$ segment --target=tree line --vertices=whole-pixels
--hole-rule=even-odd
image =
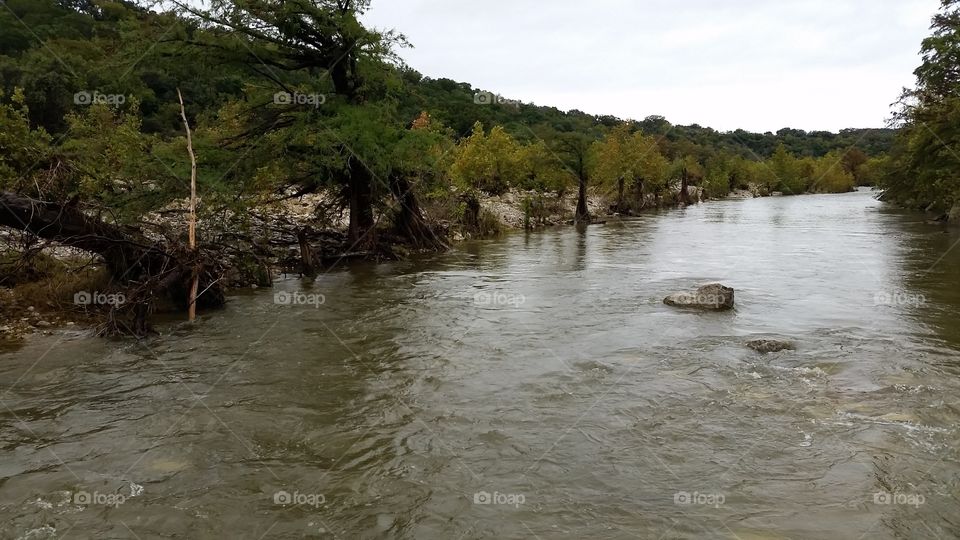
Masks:
[[[237,237],[253,243],[251,208],[313,193],[326,197],[314,213],[316,223],[335,224],[345,214],[348,226],[341,237],[328,233],[343,256],[380,253],[388,245],[404,244],[415,249],[443,249],[452,228],[480,236],[496,228],[483,213],[481,199],[511,191],[524,192],[524,210],[532,215],[547,202],[576,193],[576,221],[589,221],[587,193],[604,195],[612,212],[630,213],[657,206],[690,202],[690,185],[709,197],[721,197],[736,189],[749,189],[758,194],[848,191],[858,184],[873,184],[894,134],[888,130],[846,130],[838,134],[785,129],[775,133],[721,132],[698,126],[674,126],[661,116],[635,121],[520,103],[491,101],[469,84],[426,78],[402,62],[397,52],[408,44],[402,33],[365,27],[361,20],[371,0],[214,0],[203,7],[181,0],[6,0],[0,14],[0,186],[6,201],[0,224],[61,242],[98,233],[101,242],[83,244],[111,258],[115,280],[162,286],[180,296],[202,274],[201,290],[216,283],[222,255],[184,252],[184,238],[168,234],[163,248],[154,250],[142,217],[166,210],[189,195],[193,155],[197,166],[198,215],[204,223],[217,223],[213,243],[226,250]],[[302,230],[295,234],[304,255],[319,233]],[[253,256],[250,249],[233,246],[236,258]],[[183,125],[193,128],[189,150]]]
[[[74,197],[110,208],[119,218],[135,221],[140,214],[180,196],[188,167],[176,94],[181,89],[196,133],[201,190],[207,203],[240,204],[295,186],[298,193],[330,189],[351,212],[351,237],[354,242],[373,228],[374,216],[389,209],[408,185],[419,194],[441,195],[443,185],[497,193],[510,187],[562,194],[595,176],[593,185],[617,194],[617,206],[626,206],[631,191],[658,197],[671,182],[686,174],[712,197],[755,184],[764,192],[841,191],[875,181],[869,157],[882,156],[893,136],[885,130],[846,130],[838,134],[785,129],[774,134],[722,133],[698,126],[675,126],[658,116],[635,122],[528,104],[475,104],[478,91],[467,84],[425,78],[399,60],[396,51],[407,43],[401,34],[365,28],[359,21],[369,1],[297,0],[271,5],[250,0],[218,1],[201,10],[184,1],[165,2],[170,9],[157,12],[135,2],[116,0],[9,0],[0,15],[0,85],[5,133],[29,144],[3,146],[3,189],[26,190],[41,185],[46,196]],[[36,183],[34,176],[56,170],[60,182]],[[416,228],[420,216],[403,215],[403,228]],[[123,96],[120,103],[102,97]]]

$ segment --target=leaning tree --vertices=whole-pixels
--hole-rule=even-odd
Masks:
[[[403,35],[369,29],[358,20],[369,7],[369,0],[213,0],[208,9],[198,8],[185,1],[173,0],[182,14],[198,21],[198,30],[180,40],[186,56],[195,48],[245,68],[265,86],[249,89],[250,108],[246,111],[245,129],[232,140],[244,155],[269,135],[271,147],[248,153],[252,156],[282,157],[288,184],[299,184],[298,195],[326,187],[341,196],[349,210],[349,240],[352,247],[371,247],[375,242],[375,208],[389,196],[404,208],[400,215],[402,233],[424,235],[421,212],[411,184],[393,174],[392,148],[404,131],[387,98],[391,77],[396,76],[394,47],[405,43]],[[418,244],[423,238],[410,238]]]

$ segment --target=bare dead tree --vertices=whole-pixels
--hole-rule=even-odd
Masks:
[[[180,105],[181,115],[184,125],[186,133],[187,150],[191,161],[191,190],[189,208],[189,248],[195,255],[197,252],[196,229],[196,197],[197,163],[192,144],[192,135],[189,123],[187,118],[182,95],[178,87],[177,92]],[[188,319],[193,322],[196,317],[196,302],[199,283],[199,269],[195,268],[190,290],[189,297]]]

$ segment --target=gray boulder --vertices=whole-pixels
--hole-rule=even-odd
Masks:
[[[794,350],[795,348],[794,344],[788,341],[783,340],[765,339],[757,339],[747,342],[746,346],[757,352],[763,354],[778,352],[785,350]]]
[[[671,294],[664,299],[665,304],[676,307],[701,309],[719,311],[728,310],[734,308],[734,289],[717,283],[702,286],[694,292],[683,292]]]

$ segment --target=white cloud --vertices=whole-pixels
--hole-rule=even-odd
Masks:
[[[796,0],[773,2],[766,0],[634,0],[488,0],[481,3],[462,0],[375,0],[366,21],[380,28],[394,28],[407,35],[416,48],[400,52],[412,67],[431,77],[446,77],[538,104],[636,118],[658,113],[677,123],[697,123],[725,130],[741,128],[771,132],[786,126],[811,130],[882,126],[902,87],[912,85],[920,41],[928,34],[929,19],[939,6],[939,0]]]

